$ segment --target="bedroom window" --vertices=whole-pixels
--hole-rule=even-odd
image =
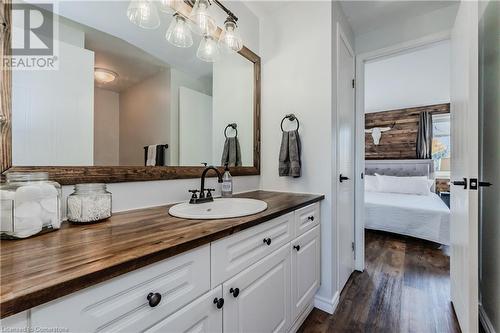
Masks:
[[[438,178],[450,178],[450,153],[451,149],[450,144],[450,114],[433,115],[432,119],[433,123],[433,134],[432,153],[432,157],[434,161],[436,176]]]

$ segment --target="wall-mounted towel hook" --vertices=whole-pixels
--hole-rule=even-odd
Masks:
[[[296,130],[298,130],[300,126],[300,124],[298,118],[293,114],[288,114],[282,119],[280,127],[282,131],[284,131],[283,127],[283,123],[285,119],[288,119],[290,121],[295,121],[297,122],[297,126]]]
[[[227,129],[230,128],[231,128],[236,131],[235,136],[236,138],[238,135],[237,124],[235,123],[231,123],[229,124],[225,127],[224,134],[226,138],[228,138],[227,133]]]

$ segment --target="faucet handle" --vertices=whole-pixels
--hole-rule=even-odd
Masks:
[[[208,188],[206,189],[207,193],[207,197],[212,197],[212,192],[216,190],[213,188]]]
[[[193,190],[189,190],[190,194],[191,192],[192,194],[191,198],[194,199],[198,198],[197,197],[197,193],[200,191],[196,189]]]

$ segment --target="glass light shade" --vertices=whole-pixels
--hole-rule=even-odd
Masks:
[[[243,42],[241,37],[238,32],[236,23],[232,20],[227,19],[224,25],[224,29],[220,36],[219,41],[221,48],[227,52],[231,53],[240,51],[243,47]]]
[[[158,12],[153,2],[149,0],[132,0],[129,4],[127,11],[127,16],[131,22],[138,26],[142,28],[149,29],[157,29],[160,25],[160,21]]]
[[[205,35],[202,39],[198,48],[197,53],[197,57],[203,61],[208,62],[214,62],[219,58],[220,54],[217,42],[215,40],[211,35]]]
[[[189,18],[194,22],[191,26],[194,32],[202,36],[206,35],[210,35],[214,33],[217,29],[217,25],[214,19],[210,16],[209,11],[210,4],[208,0],[196,0],[195,4],[189,16]]]
[[[102,68],[95,68],[94,71],[94,77],[97,82],[105,84],[108,83],[115,81],[118,76],[118,74],[110,70]]]
[[[193,40],[192,35],[185,18],[178,14],[175,14],[171,23],[166,33],[166,38],[168,42],[175,46],[183,48],[187,48],[193,45]]]
[[[174,14],[176,11],[176,10],[178,3],[179,0],[160,0],[159,3],[159,9],[163,12],[170,14]]]

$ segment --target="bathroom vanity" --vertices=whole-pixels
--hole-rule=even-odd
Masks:
[[[167,206],[138,210],[116,214],[106,223],[84,226],[63,225],[60,231],[17,242],[1,242],[1,306],[2,326],[55,327],[72,331],[98,332],[105,331],[149,332],[182,331],[223,332],[248,332],[295,331],[313,307],[313,298],[320,284],[320,201],[325,197],[318,195],[254,191],[237,196],[267,201],[268,209],[252,216],[214,220],[189,220],[169,216]]]

